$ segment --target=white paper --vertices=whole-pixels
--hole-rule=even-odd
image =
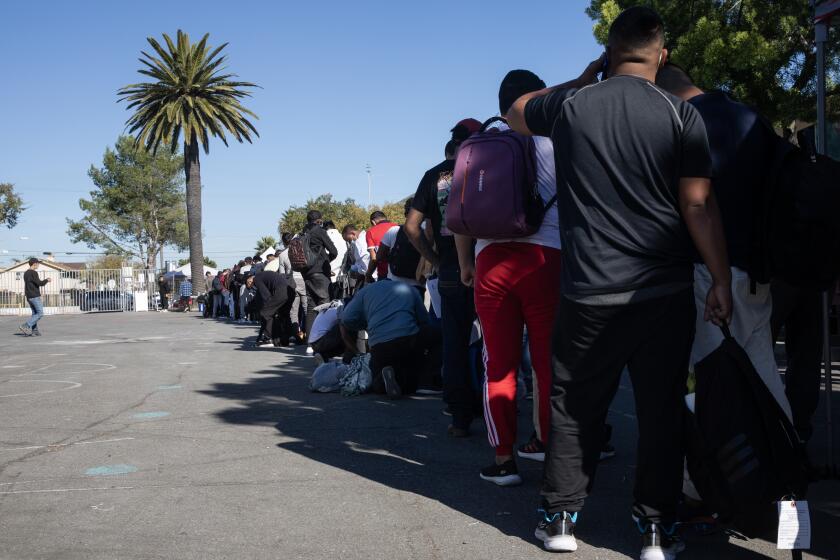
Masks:
[[[781,550],[809,549],[811,544],[811,524],[808,503],[804,501],[779,501],[779,518],[777,542],[777,548]]]

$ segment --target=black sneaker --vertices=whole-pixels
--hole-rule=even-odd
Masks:
[[[271,340],[265,339],[260,339],[255,342],[255,347],[261,348],[268,347],[272,347],[274,346]]]
[[[385,391],[389,398],[394,399],[399,399],[402,395],[402,391],[396,379],[396,375],[393,367],[387,366],[382,369],[381,373],[385,386]]]
[[[603,461],[610,458],[614,457],[616,454],[615,448],[611,444],[607,443],[601,448],[600,454],[599,461]]]
[[[535,461],[544,462],[545,458],[545,448],[541,441],[537,437],[534,431],[529,442],[529,443],[520,446],[517,451],[517,455],[521,458]]]
[[[480,479],[487,481],[492,482],[500,486],[512,486],[521,484],[522,480],[519,474],[514,460],[510,459],[502,465],[494,464],[485,468],[480,471]]]
[[[573,552],[577,550],[577,544],[574,535],[574,529],[578,516],[578,512],[570,513],[565,511],[549,515],[543,511],[543,518],[539,523],[535,531],[535,537],[542,541],[545,549],[552,552]]]
[[[36,328],[32,330],[32,335],[38,337],[42,335],[39,329]]]
[[[26,336],[32,336],[33,332],[31,328],[28,325],[24,323],[19,326],[19,330]]]
[[[640,560],[675,560],[677,555],[685,549],[685,545],[676,532],[676,524],[667,525],[659,524],[643,524],[642,520],[637,520],[637,525],[642,535],[643,542],[640,556]]]

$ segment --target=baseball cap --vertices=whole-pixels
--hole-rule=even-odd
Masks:
[[[476,119],[472,118],[466,118],[461,120],[451,129],[452,135],[452,139],[460,142],[467,139],[471,135],[479,131],[482,125],[482,123]]]

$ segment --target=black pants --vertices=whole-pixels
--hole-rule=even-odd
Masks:
[[[329,301],[329,290],[330,282],[329,278],[326,274],[319,272],[308,272],[304,277],[307,296],[306,331],[308,334],[318,313],[314,308]]]
[[[374,345],[370,349],[371,357],[370,366],[373,377],[372,391],[376,393],[385,393],[385,388],[381,373],[382,369],[387,366],[394,367],[397,381],[404,394],[413,394],[425,378],[430,378],[435,372],[440,370],[441,357],[440,353],[441,343],[441,335],[439,329],[425,324],[417,334]]]
[[[159,291],[160,303],[161,309],[163,310],[168,308],[168,300],[166,292],[162,291]]]
[[[348,363],[353,354],[349,352],[341,335],[339,323],[337,324],[311,345],[315,353],[320,354],[325,360],[329,360],[342,354],[344,362]]]
[[[553,364],[554,369],[551,402],[551,422],[542,489],[543,508],[550,513],[579,511],[592,488],[602,446],[607,412],[618,388],[623,367],[628,366],[633,386],[639,433],[633,510],[636,516],[655,522],[673,522],[681,494],[684,462],[683,437],[684,401],[689,356],[694,334],[695,308],[692,289],[687,289],[675,294],[638,303],[618,306],[589,306],[562,298],[552,342]]]
[[[461,283],[459,267],[443,265],[439,272],[439,291],[441,298],[442,360],[442,371],[444,398],[453,416],[453,425],[460,428],[468,428],[480,405],[480,381],[473,378],[473,369],[470,362],[470,338],[475,316],[473,290],[466,287]]]
[[[276,296],[263,303],[259,313],[261,325],[258,335],[258,340],[264,338],[270,339],[277,345],[286,345],[288,341],[290,324],[289,311],[292,303],[287,294],[286,297]]]
[[[820,292],[799,289],[775,279],[771,285],[773,308],[771,320],[771,330],[774,343],[777,340],[783,325],[785,332],[785,344],[787,368],[785,374],[785,391],[791,406],[794,425],[802,439],[809,440],[813,431],[811,421],[819,403],[823,341],[822,316],[822,297]]]

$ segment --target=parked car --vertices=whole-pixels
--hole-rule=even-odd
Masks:
[[[134,311],[134,303],[133,294],[114,290],[87,291],[80,305],[81,311]]]

